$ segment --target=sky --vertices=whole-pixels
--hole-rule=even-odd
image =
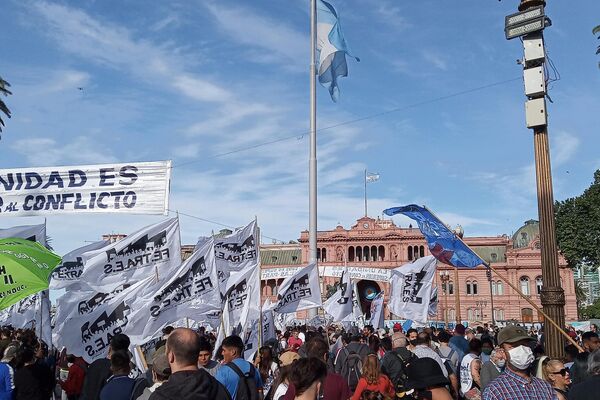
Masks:
[[[308,228],[309,0],[194,0],[151,2],[143,0],[91,0],[63,1],[3,0],[0,16],[0,75],[11,84],[13,95],[5,99],[13,114],[0,140],[0,168],[173,160],[170,209],[180,212],[182,243],[193,244],[198,236],[258,219],[264,242],[298,240],[301,231]],[[413,203],[426,205],[450,225],[461,224],[467,236],[512,234],[528,219],[537,219],[537,209],[532,132],[525,127],[522,67],[515,61],[523,56],[521,41],[504,39],[504,16],[515,12],[519,1],[475,0],[453,1],[331,0],[339,13],[347,42],[360,61],[349,60],[349,76],[340,81],[340,100],[332,103],[327,91],[318,85],[318,230],[331,230],[339,223],[348,229],[364,212],[364,170],[380,173],[380,181],[368,184],[369,215],[376,218],[385,208]],[[575,6],[566,1],[549,1],[546,11],[554,24],[545,30],[546,49],[561,79],[550,84],[549,127],[555,199],[562,200],[584,192],[600,165],[598,122],[600,71],[593,28],[600,23],[600,1],[582,0]],[[107,233],[130,233],[165,216],[73,214],[47,217],[48,233],[57,252],[63,254]],[[43,217],[1,218],[0,227],[41,223]],[[398,225],[407,226],[408,220],[394,218]]]

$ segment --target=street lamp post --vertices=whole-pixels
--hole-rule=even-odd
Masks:
[[[544,66],[546,58],[543,34],[543,29],[551,24],[545,13],[546,0],[520,0],[519,13],[507,16],[505,20],[505,31],[507,39],[522,37],[524,52],[522,63],[524,71],[525,94],[527,98],[525,110],[527,127],[533,129],[538,206],[540,225],[540,237],[543,285],[540,296],[544,313],[555,322],[557,326],[549,323],[544,323],[545,335],[545,347],[547,355],[553,358],[562,358],[564,351],[564,343],[559,330],[565,323],[564,307],[565,303],[564,291],[561,286],[559,271],[555,229],[553,192],[548,137],[546,103],[547,84],[544,74]]]
[[[487,301],[485,300],[480,300],[476,301],[476,307],[478,307],[481,311],[480,315],[482,323],[483,321],[484,323],[484,310],[486,306],[487,308]]]
[[[448,271],[440,271],[439,276],[440,274],[440,279],[442,282],[442,288],[444,296],[444,326],[446,330],[448,327],[448,304],[447,297],[449,285],[448,284],[450,277],[450,275]]]

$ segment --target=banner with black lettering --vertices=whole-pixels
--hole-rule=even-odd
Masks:
[[[372,300],[370,310],[370,320],[369,324],[375,329],[384,328],[384,316],[385,318],[384,309],[384,297],[385,299],[384,291],[382,291]]]
[[[46,247],[47,246],[46,231],[46,224],[41,224],[37,225],[29,225],[17,226],[5,229],[0,229],[0,239],[7,238],[19,238],[37,242],[41,244]]]
[[[408,319],[419,322],[424,323],[428,320],[428,314],[430,301],[432,292],[433,280],[436,272],[437,264],[437,260],[432,256],[426,256],[392,270],[391,289],[390,301],[388,305],[391,312],[403,319]]]
[[[324,302],[324,309],[326,313],[332,316],[335,321],[341,321],[345,318],[353,313],[353,286],[347,268],[342,274],[338,290],[328,299]]]
[[[224,237],[216,237],[214,245],[216,263],[220,282],[224,292],[225,283],[228,279],[231,272],[235,272],[243,270],[251,266],[258,266],[260,262],[259,257],[259,249],[258,230],[256,220]],[[196,250],[209,238],[203,237],[197,241]]]
[[[109,245],[109,241],[98,241],[74,250],[68,253],[62,257],[62,262],[54,269],[50,280],[49,287],[54,290],[68,287],[72,290],[78,290],[74,287],[80,282],[80,278],[84,268],[83,257],[82,257],[84,253],[100,249]]]
[[[138,296],[131,304],[132,309],[137,310],[131,318],[131,326],[129,334],[139,337],[142,343],[150,339],[165,326],[178,320],[188,317],[195,320],[194,316],[198,315],[214,313],[221,310],[221,301],[214,255],[214,242],[211,238],[198,249],[178,268],[172,272],[168,280],[144,296]]]
[[[162,282],[172,277],[173,272],[181,265],[181,251],[179,227],[179,222],[177,218],[172,218],[153,225],[148,226],[130,235],[121,240],[94,251],[87,252],[82,255],[84,265],[80,280],[96,291],[103,292],[111,291],[124,282],[134,282],[151,275],[155,276]]]
[[[70,213],[107,213],[167,214],[171,171],[171,160],[170,161],[145,162],[59,167],[36,167],[0,170],[0,216],[18,216],[51,215]]]
[[[35,325],[36,317],[36,305],[39,293],[35,293],[23,299],[0,312],[0,325],[11,325],[16,328],[31,328]]]
[[[227,282],[226,291],[222,299],[224,306],[223,312],[228,314],[228,318],[223,321],[230,321],[225,326],[227,334],[234,332],[240,336],[252,324],[250,323],[258,318],[260,311],[260,292],[259,279],[260,269],[256,266],[252,265],[241,271],[232,273]]]
[[[70,353],[81,355],[89,363],[107,356],[109,343],[113,336],[119,333],[129,334],[129,329],[133,330],[130,321],[133,313],[139,311],[132,308],[131,304],[137,297],[142,296],[151,289],[155,281],[155,276],[150,276],[118,292],[114,292],[107,295],[99,293],[87,299],[79,297],[75,299],[76,308],[70,307],[71,312],[64,318],[62,323],[55,327],[53,335],[54,344],[59,348],[66,347]],[[138,338],[130,336],[131,342],[138,342]],[[66,293],[63,298],[71,293]],[[59,307],[63,306],[60,301]],[[67,309],[61,311],[66,313]]]
[[[289,313],[322,306],[321,292],[320,288],[318,270],[316,262],[301,269],[294,275],[284,280],[280,286],[276,304],[273,310],[278,313]]]

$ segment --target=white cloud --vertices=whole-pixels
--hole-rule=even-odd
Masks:
[[[180,75],[182,76],[175,77],[173,85],[185,94],[190,97],[201,101],[223,103],[231,100],[232,96],[228,91],[206,80],[187,75]]]
[[[12,150],[23,155],[31,165],[41,166],[60,165],[75,163],[82,164],[107,163],[117,161],[103,144],[98,143],[87,137],[80,136],[70,140],[64,140],[58,141],[52,138],[38,137],[17,140],[11,146]]]
[[[424,60],[428,62],[436,68],[445,71],[448,69],[448,64],[444,57],[438,52],[434,50],[423,50],[422,53]]]
[[[551,151],[552,151],[551,155],[554,166],[559,166],[571,160],[577,151],[579,147],[580,141],[578,137],[567,132],[562,131],[557,133],[551,142]]]

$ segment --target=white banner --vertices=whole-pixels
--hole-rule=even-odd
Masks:
[[[5,229],[0,229],[0,239],[7,238],[19,238],[28,240],[32,241],[36,241],[44,246],[47,246],[46,233],[46,224],[40,224],[38,225],[31,225],[17,226]],[[1,209],[1,203],[0,206]]]
[[[431,256],[425,256],[411,263],[404,265],[393,270],[391,282],[391,292],[389,306],[391,312],[402,318],[424,323],[428,320],[429,302],[430,304],[433,280],[436,272],[437,264],[435,257]]]
[[[234,332],[241,336],[246,331],[252,327],[252,323],[259,318],[260,308],[259,268],[252,265],[241,271],[232,273],[227,282],[226,291],[222,299],[224,303],[224,313],[228,314],[224,321],[227,336]]]
[[[385,299],[384,291],[382,291],[371,301],[370,316],[370,320],[369,324],[375,329],[384,328],[384,297]]]
[[[231,272],[235,272],[243,270],[250,266],[256,266],[260,264],[259,253],[258,228],[255,220],[244,227],[237,230],[231,234],[221,238],[214,238],[214,246],[216,262],[219,277],[219,281],[224,293],[225,283],[229,277]],[[206,237],[201,237],[196,245],[195,250],[202,246],[205,241],[210,239]]]
[[[127,334],[131,328],[130,319],[134,311],[130,305],[136,297],[142,296],[153,284],[154,276],[150,276],[133,285],[98,302],[99,299],[90,299],[93,303],[87,302],[88,309],[75,308],[60,326],[55,327],[53,338],[55,344],[58,348],[65,346],[70,353],[80,355],[89,363],[107,356],[109,344],[113,336],[119,333]],[[138,338],[131,336],[131,342],[137,342]]]
[[[317,264],[312,263],[298,271],[295,275],[284,280],[279,289],[278,300],[273,310],[279,313],[285,313],[299,311],[322,306],[321,294]]]
[[[52,344],[52,327],[50,317],[50,311],[51,307],[49,295],[49,290],[45,290],[38,293],[37,296],[35,306],[35,325],[37,337],[44,341],[50,348]]]
[[[350,278],[354,280],[372,280],[382,282],[390,282],[391,270],[383,268],[352,267],[336,266],[327,266],[319,265],[319,272],[320,276],[333,277],[341,277],[347,267]],[[276,267],[272,268],[264,268],[261,273],[261,279],[263,280],[287,278],[296,274],[301,267]]]
[[[353,323],[351,322],[360,323],[363,327],[365,324],[365,320],[358,295],[357,283],[355,281],[352,286],[353,287],[352,306],[353,310],[351,314],[346,317],[342,319],[342,322],[348,322]]]
[[[181,251],[179,227],[179,222],[177,218],[172,218],[153,225],[148,226],[130,235],[123,239],[98,250],[88,252],[83,254],[84,267],[80,279],[84,283],[93,289],[102,292],[111,291],[124,282],[134,282],[145,278],[150,275],[156,275],[161,283],[171,277],[174,270],[181,265]]]
[[[0,325],[11,325],[16,328],[31,328],[35,325],[36,317],[36,306],[39,293],[36,293],[25,298],[0,312]]]
[[[171,169],[171,160],[170,161],[146,162],[57,167],[36,167],[16,169],[0,169],[0,216],[17,216],[52,215],[70,213],[107,213],[167,214]]]
[[[79,289],[74,287],[78,282],[84,267],[83,259],[82,255],[87,252],[100,249],[108,245],[109,241],[99,241],[74,250],[68,253],[62,257],[62,262],[53,271],[50,282],[49,287],[54,290],[70,287],[70,290]]]
[[[352,285],[349,273],[346,271],[342,276],[339,289],[328,299],[324,302],[324,309],[328,314],[332,316],[335,321],[340,321],[353,313],[353,285]]]
[[[178,320],[198,314],[213,313],[221,310],[221,298],[218,285],[218,281],[214,255],[213,240],[211,239],[193,253],[177,270],[173,271],[169,279],[159,287],[143,296],[138,296],[130,305],[136,313],[130,317],[131,323],[128,333],[138,337],[141,342],[149,340],[165,326]]]

